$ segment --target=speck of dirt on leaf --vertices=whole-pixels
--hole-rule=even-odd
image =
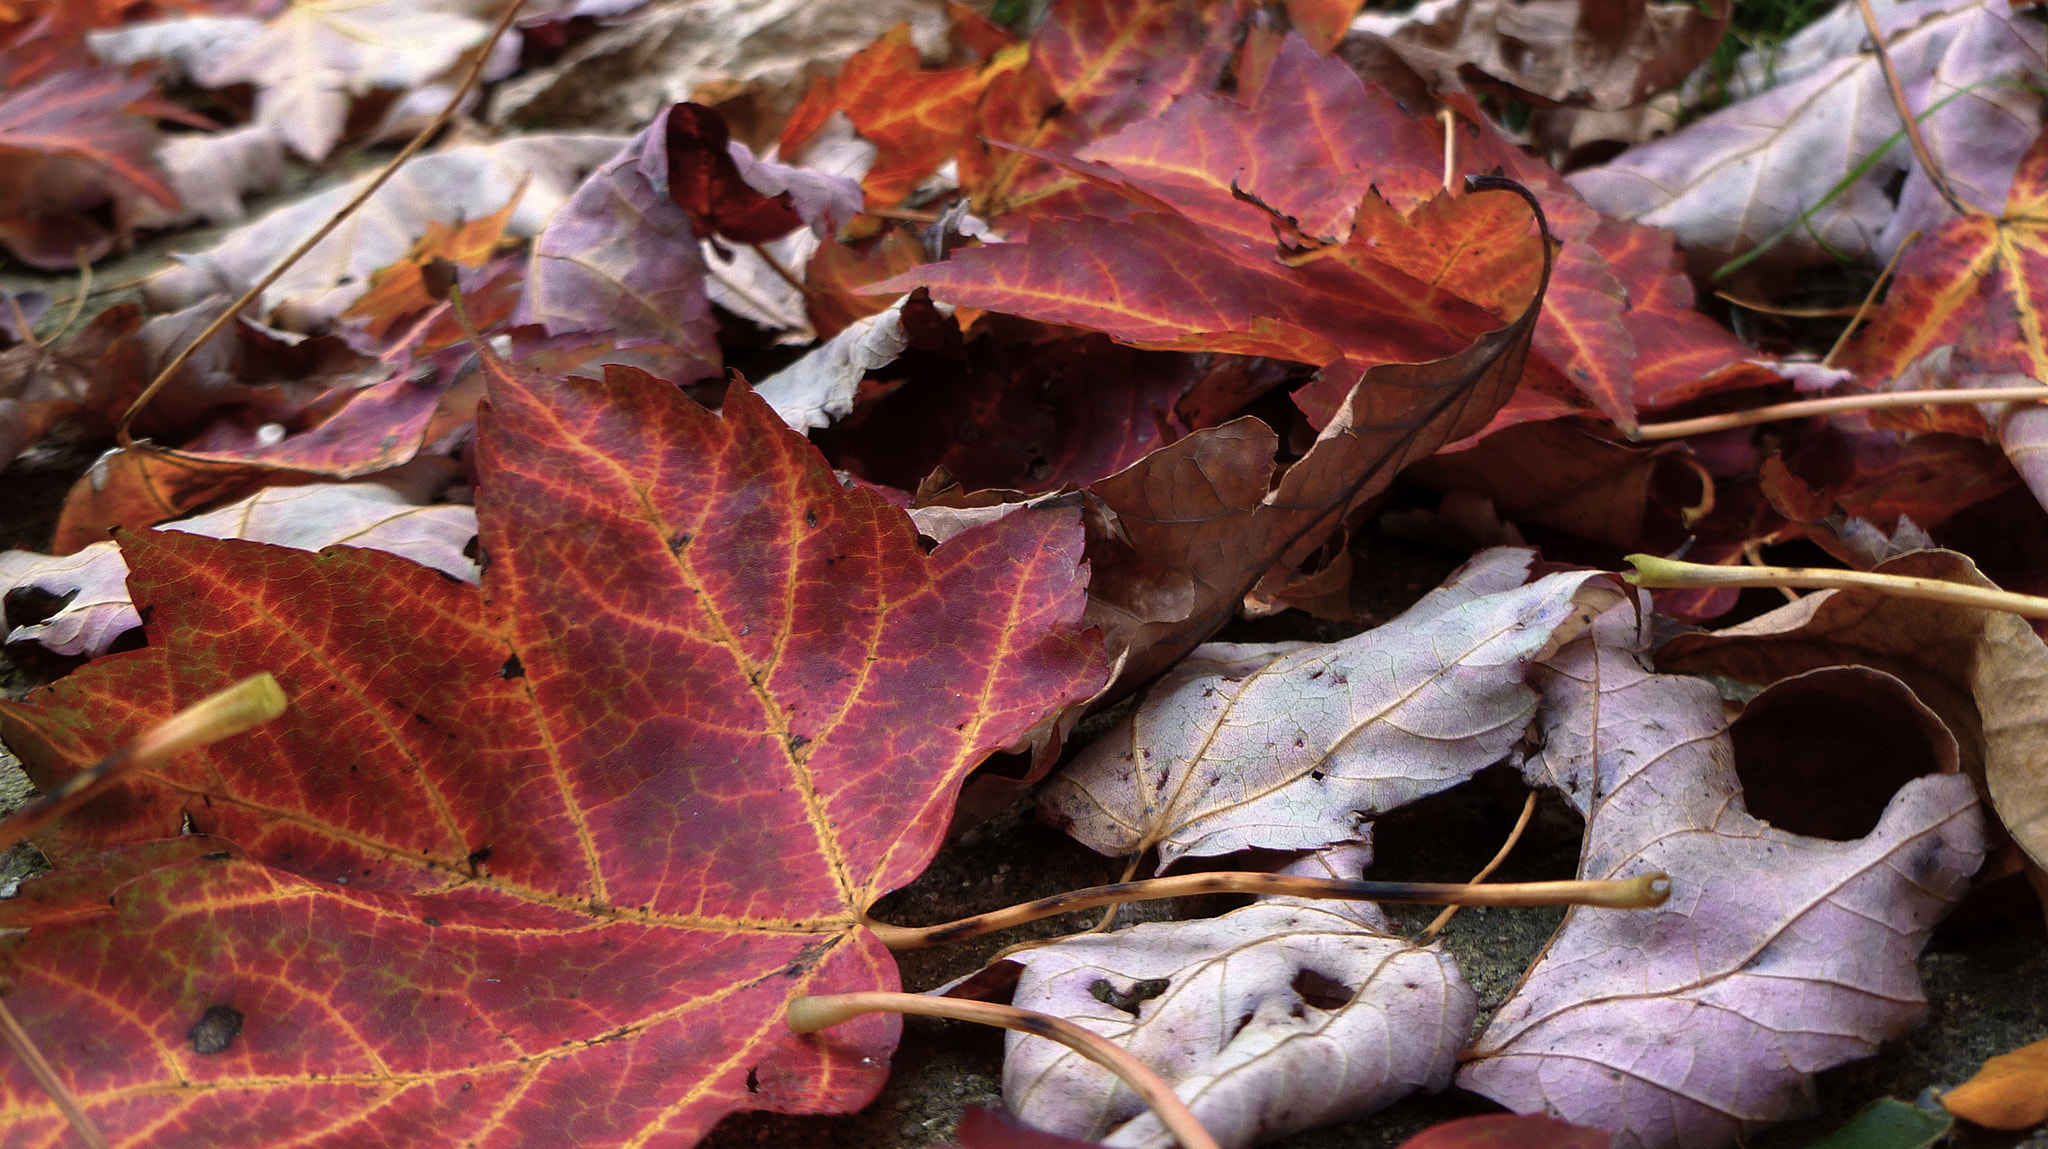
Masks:
[[[498,673],[502,679],[516,679],[524,676],[523,664],[517,654],[513,654],[501,666]]]
[[[186,1035],[196,1052],[209,1055],[219,1053],[227,1049],[243,1029],[245,1015],[231,1007],[221,1003],[209,1007],[201,1018],[189,1028]]]

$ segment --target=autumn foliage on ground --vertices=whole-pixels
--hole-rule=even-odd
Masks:
[[[1451,1087],[1524,1116],[1447,1123],[1417,1146],[1721,1147],[1811,1107],[1814,1076],[1912,1030],[1926,1012],[1915,959],[1958,902],[2022,917],[2027,881],[2048,900],[2048,648],[2023,616],[2048,588],[2048,416],[2018,389],[2048,382],[2044,27],[1998,0],[1847,4],[1761,56],[1720,56],[1730,4],[1431,1],[1403,14],[1338,0],[1060,0],[1047,6],[826,0],[765,20],[747,3],[493,0],[0,0],[0,250],[0,467],[76,475],[46,534],[0,556],[8,650],[45,685],[0,707],[0,738],[38,789],[32,875],[0,904],[0,1001],[21,1029],[0,1061],[0,1144],[690,1147],[732,1112],[849,1113],[882,1089],[902,1025],[887,1013],[800,1035],[784,1019],[793,998],[896,989],[902,930],[870,913],[976,818],[1017,802],[1136,876],[1256,867],[1307,880],[1372,878],[1374,818],[1499,768],[1582,832],[1580,879],[1670,878],[1656,908],[1576,906],[1506,998],[1482,1005],[1451,950],[1364,902],[1268,895],[1214,916],[1144,921],[1019,949],[950,990],[1073,1021],[1135,1054],[1223,1146],[1265,1142]],[[1170,1127],[1113,1074],[1039,1033],[1009,1035],[1002,1116],[970,1115],[962,1145],[1172,1144]],[[1995,1060],[1940,1108],[1873,1109],[1859,1145],[1924,1146],[1957,1119],[2008,1130],[2048,1121],[2039,1047]],[[1673,555],[1725,572],[1775,561],[2019,593],[1992,609],[1857,586],[1814,592],[1629,586],[1625,555]],[[142,766],[129,749],[204,697],[267,672],[290,704],[247,733]],[[1396,617],[1366,606],[1377,541],[1399,536],[1468,561]],[[1791,400],[1982,390],[1989,401],[1740,414]],[[372,191],[372,171],[446,108],[451,123]],[[130,283],[95,275],[170,236],[182,244]],[[1277,620],[1290,642],[1211,641],[1240,619]]]

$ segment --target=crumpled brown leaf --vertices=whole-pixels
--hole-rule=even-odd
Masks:
[[[1275,897],[1212,919],[1142,924],[1107,935],[1080,935],[1009,958],[1024,967],[1012,1004],[1070,1019],[1119,1043],[1167,1080],[1221,1145],[1234,1149],[1303,1129],[1366,1115],[1419,1088],[1438,1090],[1448,1083],[1476,1012],[1476,997],[1447,953],[1391,935],[1385,918],[1373,905]],[[1123,1146],[1165,1149],[1176,1143],[1142,1102],[1105,1069],[1048,1040],[1014,1033],[1008,1037],[1003,1082],[1005,1102],[1018,1118],[1051,1132]],[[1285,872],[1355,879],[1370,860],[1371,848],[1352,846],[1304,859]]]
[[[1555,786],[1588,816],[1580,876],[1614,879],[1660,869],[1671,875],[1673,896],[1657,910],[1614,914],[1575,908],[1481,1036],[1458,1084],[1516,1109],[1615,1130],[1617,1148],[1726,1145],[1762,1123],[1797,1115],[1809,1106],[1814,1072],[1874,1052],[1878,1043],[1917,1025],[1925,1009],[1914,960],[1934,924],[1961,893],[1983,857],[1982,826],[1972,785],[1960,773],[1918,777],[1898,789],[1872,833],[1850,842],[1804,837],[1760,823],[1745,807],[1721,699],[1711,683],[1645,671],[1635,607],[1624,604],[1545,664],[1541,751],[1524,768],[1531,781]]]
[[[374,273],[403,259],[432,223],[485,218],[519,197],[505,234],[522,238],[534,236],[591,171],[618,152],[622,139],[587,135],[541,135],[457,148],[412,159],[343,227],[325,239],[266,290],[256,308],[257,316],[289,330],[323,330],[367,289]],[[182,309],[218,292],[240,293],[359,191],[366,177],[280,208],[232,232],[207,251],[181,256],[179,264],[150,277],[143,288],[153,311]]]
[[[236,538],[314,551],[333,545],[359,546],[399,554],[467,582],[476,583],[480,568],[464,551],[476,534],[474,508],[463,504],[420,505],[429,494],[418,480],[433,477],[432,467],[409,472],[388,472],[377,481],[270,487],[229,506],[157,528],[220,538]],[[0,551],[0,598],[26,588],[69,600],[48,619],[11,628],[4,641],[35,641],[56,654],[100,656],[124,633],[142,624],[125,585],[129,569],[114,541],[96,543],[67,556],[49,556],[21,550]]]
[[[1190,434],[1087,488],[1095,509],[1087,518],[1092,576],[1087,622],[1102,628],[1117,669],[1105,696],[1118,696],[1167,668],[1236,614],[1247,592],[1277,563],[1297,568],[1353,510],[1384,489],[1403,468],[1482,428],[1513,392],[1527,359],[1550,271],[1547,245],[1545,267],[1537,290],[1517,318],[1449,358],[1421,364],[1390,363],[1372,368],[1343,396],[1307,453],[1274,479],[1278,435],[1256,418],[1246,417]]]
[[[1467,70],[1546,101],[1610,110],[1628,107],[1680,82],[1711,54],[1725,27],[1731,4],[1726,0],[1703,4],[1688,0],[1426,0],[1403,14],[1368,13],[1353,21],[1349,30],[1381,36],[1417,71],[1455,85]]]
[[[0,469],[54,425],[87,409],[107,390],[103,361],[109,348],[127,340],[141,322],[140,311],[134,304],[120,304],[103,311],[81,331],[54,345],[26,341],[0,352]],[[84,421],[95,425],[119,415],[102,404]],[[35,302],[18,297],[0,301],[12,326],[14,305]],[[33,327],[34,314],[26,307],[21,313]]]
[[[1912,156],[1875,53],[1864,50],[1862,24],[1854,5],[1843,5],[1834,15],[1794,37],[1785,51],[1811,61],[1797,78],[1718,111],[1660,139],[1632,148],[1608,164],[1574,173],[1569,180],[1599,211],[1674,230],[1687,248],[1731,256],[1760,244],[1814,210],[1768,257],[1779,265],[1829,262],[1834,251],[1882,264],[1914,229],[1930,235],[1950,212]],[[1964,201],[1999,215],[2019,160],[2043,127],[2041,102],[2025,85],[2048,68],[2048,30],[2001,0],[1939,0],[1935,3],[1876,3],[1891,58],[1936,163]],[[1881,149],[1884,156],[1822,207],[1833,186]]]
[[[1161,871],[1184,854],[1210,856],[1251,848],[1308,849],[1348,840],[1375,814],[1457,784],[1508,754],[1536,712],[1537,696],[1523,681],[1527,662],[1615,600],[1615,590],[1587,585],[1595,571],[1551,574],[1524,585],[1534,552],[1501,547],[1482,553],[1404,614],[1381,627],[1335,644],[1213,645],[1199,648],[1160,680],[1122,721],[1083,751],[1041,794],[1042,813],[1102,854],[1136,854],[1157,846]]]

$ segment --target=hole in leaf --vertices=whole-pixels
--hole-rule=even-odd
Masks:
[[[1139,1003],[1158,997],[1170,987],[1170,979],[1137,980],[1128,990],[1118,990],[1108,979],[1097,979],[1089,987],[1091,996],[1123,1012],[1137,1016]]]
[[[1233,1027],[1229,1036],[1226,1040],[1226,1044],[1230,1041],[1234,1041],[1239,1034],[1249,1025],[1254,1016],[1250,1011],[1241,1016]]]
[[[1883,193],[1894,209],[1899,205],[1904,185],[1908,177],[1908,171],[1903,168],[1896,171],[1887,179],[1882,189]]]
[[[750,1067],[746,1077],[746,1087],[749,1093],[759,1093],[759,1087],[757,1067]]]
[[[39,624],[50,619],[67,606],[80,593],[76,589],[61,595],[34,586],[22,586],[9,591],[0,602],[0,618],[8,629]]]
[[[1348,1005],[1355,995],[1355,991],[1339,982],[1314,970],[1304,969],[1298,973],[1291,983],[1291,987],[1307,1005],[1326,1012],[1340,1009]]]
[[[1831,668],[1784,679],[1752,700],[1730,730],[1745,806],[1752,815],[1789,832],[1840,841],[1859,839],[1874,829],[1896,790],[1915,777],[1944,771],[1941,742],[1949,737],[1899,680],[1859,668]]]

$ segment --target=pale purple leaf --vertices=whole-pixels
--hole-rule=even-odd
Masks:
[[[688,214],[671,199],[664,116],[636,135],[582,184],[534,241],[517,321],[542,323],[549,335],[611,331],[618,350],[638,352],[633,361],[665,378],[684,383],[719,374],[722,362],[705,285],[705,269]]]
[[[1116,856],[1158,848],[1160,870],[1184,854],[1211,856],[1250,848],[1309,849],[1352,838],[1373,815],[1457,784],[1505,756],[1536,714],[1537,696],[1523,681],[1526,666],[1565,625],[1583,625],[1615,592],[1585,586],[1593,572],[1550,575],[1524,586],[1533,552],[1501,547],[1478,555],[1449,582],[1382,627],[1336,644],[1266,648],[1219,645],[1199,648],[1152,687],[1131,714],[1086,748],[1041,795],[1044,814],[1095,850]]]
[[[268,487],[239,502],[208,513],[157,528],[313,550],[336,544],[389,551],[473,584],[478,579],[478,564],[464,553],[476,533],[474,508],[463,505],[416,505],[418,491],[400,491],[379,482]],[[47,556],[24,551],[0,551],[0,596],[27,587],[70,600],[49,619],[14,628],[5,641],[34,641],[57,654],[99,656],[125,632],[142,624],[125,587],[128,569],[114,541],[93,544],[68,556]]]
[[[1420,1088],[1438,1090],[1448,1083],[1476,1013],[1476,997],[1447,953],[1390,935],[1385,918],[1370,904],[1273,897],[1214,919],[1142,924],[1108,935],[1080,935],[1011,956],[1024,968],[1012,1003],[1067,1018],[1120,1044],[1166,1080],[1221,1145],[1235,1149],[1315,1126],[1364,1116]],[[1107,1070],[1046,1039],[1015,1033],[1009,1037],[1003,1078],[1006,1102],[1017,1116],[1040,1129],[1120,1146],[1166,1149],[1175,1143],[1154,1115]],[[1287,872],[1354,879],[1371,860],[1370,848],[1349,845],[1297,863]]]
[[[1744,804],[1721,698],[1705,680],[1648,673],[1633,605],[1605,613],[1589,632],[1546,663],[1540,751],[1525,767],[1531,781],[1554,786],[1589,816],[1579,871],[1586,878],[1626,878],[1658,869],[1671,875],[1672,898],[1657,911],[1574,910],[1482,1036],[1458,1083],[1519,1112],[1541,1112],[1616,1132],[1616,1149],[1725,1146],[1765,1123],[1800,1115],[1811,1105],[1813,1073],[1861,1056],[1917,1024],[1926,1010],[1914,961],[1934,924],[1961,893],[1982,859],[1983,831],[1972,783],[1958,773],[1918,777],[1897,790],[1872,833],[1852,841],[1833,841],[1787,833],[1751,817]]]

